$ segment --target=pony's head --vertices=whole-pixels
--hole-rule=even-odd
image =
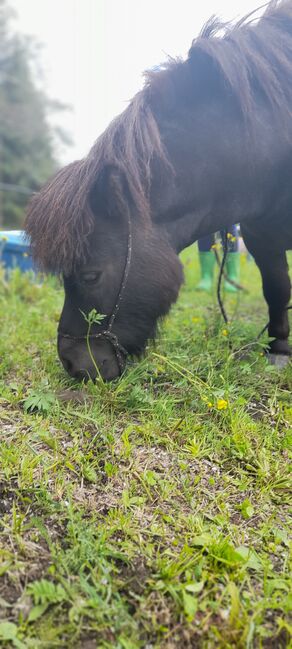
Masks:
[[[75,162],[59,172],[55,178],[32,199],[26,221],[26,229],[31,241],[32,251],[40,267],[48,271],[63,274],[65,299],[59,325],[58,340],[58,353],[64,367],[71,376],[80,379],[95,378],[99,372],[104,380],[111,380],[120,375],[124,368],[126,355],[141,355],[148,340],[154,338],[158,319],[165,315],[176,298],[182,281],[182,268],[177,256],[165,237],[150,219],[147,189],[149,160],[153,153],[141,142],[144,138],[152,150],[156,127],[151,117],[145,119],[137,136],[137,117],[134,104],[130,110],[136,126],[136,141],[127,141],[128,127],[121,130],[117,121],[96,144],[86,160]],[[88,315],[94,310],[103,316],[101,321],[88,322]],[[162,156],[163,152],[158,139],[155,152]],[[144,155],[139,157],[136,150],[143,147]],[[125,157],[120,156],[121,138]],[[146,124],[151,136],[147,141]]]

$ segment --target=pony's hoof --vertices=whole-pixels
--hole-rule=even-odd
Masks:
[[[291,357],[292,351],[287,339],[273,339],[269,344],[266,351],[267,360],[268,360],[270,364],[280,368],[283,368],[287,366],[289,362]]]
[[[267,350],[268,354],[275,355],[281,355],[286,356],[288,357],[292,355],[292,351],[287,339],[274,339],[269,343],[268,348]]]
[[[283,368],[287,366],[288,365],[290,361],[290,357],[289,355],[281,354],[268,353],[267,355],[267,359],[270,364],[275,366],[279,368]]]

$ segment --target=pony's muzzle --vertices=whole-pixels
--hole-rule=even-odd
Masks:
[[[79,381],[95,380],[99,375],[105,381],[110,381],[119,377],[125,366],[118,362],[116,355],[110,343],[106,340],[90,341],[90,349],[85,341],[75,341],[58,335],[58,354],[64,368],[69,375]]]

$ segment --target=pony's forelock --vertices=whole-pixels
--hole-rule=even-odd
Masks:
[[[82,261],[86,254],[89,236],[94,226],[94,218],[86,198],[87,194],[84,190],[88,181],[84,161],[80,160],[72,163],[58,172],[56,176],[37,194],[32,197],[28,209],[25,226],[30,241],[32,254],[40,270],[68,273],[72,272],[74,265]]]

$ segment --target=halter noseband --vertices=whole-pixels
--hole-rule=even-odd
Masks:
[[[115,352],[116,357],[120,372],[122,372],[124,368],[124,362],[128,352],[119,342],[117,336],[111,331],[120,308],[121,303],[126,287],[128,279],[130,268],[132,253],[132,226],[130,216],[128,213],[128,234],[127,251],[123,273],[121,282],[117,296],[115,305],[109,319],[107,328],[99,333],[80,336],[72,336],[63,332],[58,329],[58,335],[61,337],[76,341],[80,341],[92,339],[104,338],[110,342]]]

